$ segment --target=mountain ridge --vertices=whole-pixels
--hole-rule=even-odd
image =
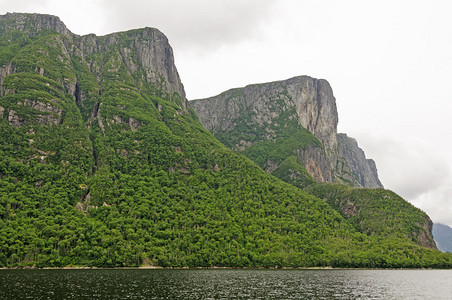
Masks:
[[[42,21],[44,30],[40,33],[31,25],[40,15],[15,15],[11,20],[19,18],[21,28],[0,17],[0,66],[2,73],[0,108],[0,267],[53,267],[76,266],[116,267],[133,266],[190,267],[300,267],[304,266],[381,267],[452,267],[452,257],[423,245],[417,237],[431,234],[423,225],[429,222],[428,216],[412,206],[402,206],[396,228],[389,222],[376,230],[368,225],[363,232],[323,199],[267,174],[248,158],[225,147],[209,132],[203,128],[191,106],[187,105],[170,46],[164,36],[152,29],[139,29],[98,37],[90,35],[80,37],[48,31],[47,21]],[[293,142],[302,141],[314,148],[320,148],[320,141],[308,131],[300,129]],[[296,170],[304,171],[296,160],[285,158],[285,164],[273,171],[284,173],[295,164]],[[320,187],[314,191],[328,199],[337,192]],[[372,194],[373,203],[384,207],[380,195]],[[310,183],[312,178],[305,174],[305,181]],[[399,199],[397,204],[407,204]]]
[[[256,147],[260,144],[277,140],[304,129],[312,133],[321,143],[320,147],[314,144],[291,148],[289,156],[295,154],[304,167],[313,178],[320,182],[341,182],[358,186],[377,188],[383,187],[378,178],[375,162],[366,159],[363,151],[357,145],[337,133],[338,116],[335,98],[331,87],[325,79],[317,79],[307,76],[297,76],[290,79],[251,85],[226,91],[214,97],[189,101],[196,111],[201,122],[207,129],[211,131],[224,143],[232,149],[246,152],[250,152],[249,148]],[[270,159],[259,165],[265,169],[271,171],[265,164],[275,167],[279,164]],[[292,132],[283,132],[282,128],[286,128]],[[244,138],[238,139],[238,135]]]

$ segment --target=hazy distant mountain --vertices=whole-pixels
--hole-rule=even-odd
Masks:
[[[437,245],[438,249],[444,252],[452,252],[452,228],[446,225],[438,223],[434,223],[433,226],[433,233],[434,239]]]

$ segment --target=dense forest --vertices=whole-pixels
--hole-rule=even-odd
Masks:
[[[351,217],[341,213],[339,200],[355,197],[355,190],[344,186],[318,185],[308,176],[300,187],[289,184],[265,172],[250,159],[227,148],[202,126],[182,94],[168,87],[169,76],[147,67],[143,60],[150,56],[155,43],[166,39],[159,31],[147,28],[99,37],[80,37],[62,30],[51,16],[13,15],[0,21],[0,267],[54,267],[77,266],[113,267],[136,266],[187,267],[298,267],[321,266],[346,267],[452,267],[452,256],[424,246],[418,239],[419,233],[427,230],[415,222],[424,223],[428,216],[393,195],[394,207],[379,192],[367,191],[369,200],[355,204],[360,213]],[[44,26],[38,27],[34,18],[42,18]],[[295,161],[287,160],[286,165],[300,167]],[[380,218],[381,211],[390,212],[385,220]],[[172,56],[167,47],[162,55]],[[393,217],[394,208],[401,211]]]

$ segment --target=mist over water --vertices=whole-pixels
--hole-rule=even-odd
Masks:
[[[0,299],[78,299],[82,298],[89,299],[360,299],[450,299],[452,294],[452,270],[153,270],[133,269],[121,270],[115,269],[107,270],[0,270]]]

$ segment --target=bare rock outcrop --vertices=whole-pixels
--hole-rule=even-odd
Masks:
[[[341,151],[347,162],[354,176],[361,186],[371,188],[383,188],[383,186],[379,179],[375,161],[371,159],[367,159],[364,152],[358,145],[357,141],[353,138],[349,137],[345,134],[338,134],[338,140]]]
[[[53,32],[61,34],[73,35],[67,28],[63,22],[56,16],[36,13],[32,14],[26,13],[8,13],[4,15],[0,15],[0,30],[4,32],[15,30],[21,31],[26,33],[30,36],[36,36],[40,34],[44,31],[49,32]]]
[[[313,78],[306,76],[299,76],[286,80],[260,84],[249,85],[243,88],[233,89],[214,97],[190,101],[191,105],[196,112],[202,124],[233,149],[243,151],[259,142],[280,140],[281,135],[281,128],[291,128],[292,135],[298,130],[292,121],[311,132],[321,143],[321,148],[314,145],[308,147],[300,145],[295,151],[297,157],[311,176],[318,182],[343,182],[353,185],[373,188],[382,187],[374,162],[365,158],[364,152],[342,135],[338,136],[337,131],[338,117],[335,98],[331,87],[326,80]],[[247,132],[247,137],[233,143],[228,143],[228,135],[237,136]],[[286,129],[282,135],[288,134]]]
[[[292,120],[300,126],[310,131],[321,143],[323,147],[301,147],[296,151],[298,157],[312,177],[321,182],[352,182],[357,185],[352,176],[352,172],[346,163],[338,145],[337,134],[338,117],[335,98],[332,89],[326,80],[313,78],[306,76],[299,76],[287,80],[251,85],[238,89],[232,89],[214,97],[190,101],[204,127],[215,134],[221,134],[240,131],[240,126],[249,131],[255,131],[257,136],[262,131],[260,138],[240,141],[239,146],[231,147],[237,150],[244,150],[255,142],[265,140],[276,140],[278,136],[278,128],[288,127]],[[244,125],[242,119],[248,119]]]
[[[60,35],[50,35],[40,44],[42,48],[32,55],[38,56],[38,64],[32,69],[26,64],[15,66],[14,55],[0,66],[0,100],[5,95],[26,92],[22,90],[7,89],[4,83],[5,78],[16,73],[29,72],[51,80],[46,83],[51,93],[55,90],[61,93],[57,97],[59,102],[66,101],[62,98],[72,97],[86,118],[91,121],[90,112],[99,108],[103,101],[102,96],[102,90],[104,82],[112,80],[112,76],[123,77],[128,75],[135,84],[136,88],[129,90],[141,97],[140,93],[148,95],[152,95],[171,100],[179,105],[180,112],[187,112],[188,103],[185,94],[184,88],[175,65],[173,51],[166,36],[156,28],[145,28],[115,33],[104,36],[97,36],[93,34],[79,36],[69,31],[61,20],[55,16],[39,14],[15,13],[10,13],[0,16],[0,36],[8,37],[11,32],[22,31],[29,38],[28,42],[33,43],[37,37],[55,33]],[[4,105],[5,115],[11,125],[18,126],[28,122],[29,117],[23,115],[20,106],[27,106],[32,109],[44,112],[44,114],[35,114],[30,121],[48,125],[57,124],[64,114],[59,107],[39,101],[32,97],[24,102],[22,96],[18,96],[16,102],[9,106]],[[79,78],[77,72],[81,69],[88,69],[95,81],[87,88],[87,83],[91,78]],[[137,130],[141,125],[140,121],[132,118],[127,122],[132,130]],[[109,116],[97,113],[96,117],[103,133],[103,125]],[[46,70],[51,66],[61,65],[54,70]],[[48,53],[48,49],[57,49],[54,54]],[[129,74],[124,76],[123,69]],[[78,66],[73,68],[76,61]]]
[[[92,73],[96,75],[99,81],[101,81],[103,65],[88,57],[101,56],[104,54],[111,56],[111,51],[116,52],[118,57],[122,60],[127,69],[129,74],[132,75],[138,71],[143,71],[144,75],[143,79],[154,86],[156,94],[162,93],[167,97],[177,96],[183,109],[186,110],[187,106],[187,101],[184,88],[175,65],[173,51],[166,36],[157,29],[146,27],[146,28],[124,32],[115,33],[99,37],[93,34],[82,36],[74,40],[77,47],[73,53],[86,59],[90,66]]]

